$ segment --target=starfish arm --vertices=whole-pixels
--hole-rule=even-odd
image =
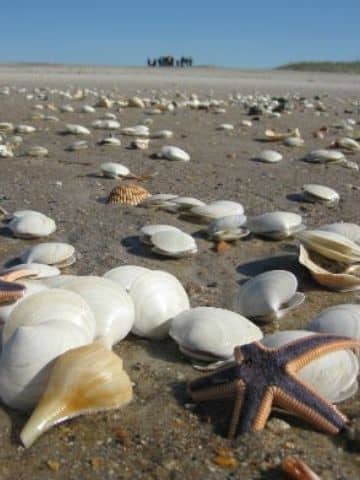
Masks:
[[[285,345],[278,350],[281,362],[284,364],[287,371],[292,373],[302,368],[312,361],[321,356],[334,351],[344,349],[355,349],[360,347],[360,340],[329,334],[315,334],[289,343]]]
[[[194,385],[195,382],[190,383],[188,387],[188,392],[194,401],[197,402],[212,400],[220,399],[230,397],[235,395],[238,390],[238,385],[244,383],[240,380],[232,381],[234,382],[210,386],[203,388],[195,388]]]
[[[259,431],[263,429],[270,414],[273,400],[273,391],[272,387],[266,388],[260,388],[247,386],[243,401],[243,406],[241,412],[239,425],[237,429],[237,433],[242,434],[251,431]]]
[[[291,375],[286,375],[278,384],[274,389],[274,403],[279,406],[298,415],[321,430],[331,434],[336,434],[344,427],[348,420],[346,416],[341,413],[336,407],[320,396],[317,392],[301,381]]]

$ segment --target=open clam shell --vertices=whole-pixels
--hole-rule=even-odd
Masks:
[[[231,311],[219,308],[209,307],[198,307],[184,311],[172,319],[169,334],[177,343],[181,351],[186,355],[196,359],[208,361],[219,360],[224,360],[232,358],[235,346],[244,344],[261,339],[263,335],[261,331],[257,326],[241,315]]]
[[[230,241],[242,238],[250,234],[250,231],[244,226],[247,221],[247,216],[243,215],[232,215],[218,218],[212,221],[208,226],[208,233],[210,237],[217,241],[221,240]]]
[[[241,314],[248,318],[261,322],[268,322],[280,318],[292,309],[298,306],[304,301],[305,297],[303,293],[297,291],[298,283],[296,277],[290,272],[283,270],[272,270],[260,274],[247,281],[240,289],[240,292],[236,299],[236,310]]]
[[[151,238],[153,235],[159,232],[166,231],[170,231],[168,230],[174,231],[181,232],[181,230],[175,226],[163,224],[150,224],[152,225],[147,225],[143,226],[140,230],[140,238],[142,242],[148,245],[153,245]]]
[[[256,216],[248,219],[247,226],[252,233],[276,240],[280,240],[286,238],[303,229],[302,218],[300,215],[291,212],[281,211],[275,211]]]
[[[359,371],[359,363],[355,354],[349,350],[342,350],[330,353],[315,360],[297,372],[298,377],[310,385],[325,398],[334,403],[341,402],[354,395],[358,388],[357,378]],[[302,337],[315,334],[314,332],[294,330],[296,331],[284,331],[265,336],[262,340],[262,343],[271,348],[277,348]]]

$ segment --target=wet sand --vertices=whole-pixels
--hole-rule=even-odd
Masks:
[[[51,112],[61,120],[52,123],[30,119],[38,99],[26,100],[24,92],[0,96],[0,121],[34,124],[38,131],[24,136],[24,142],[13,159],[1,159],[0,205],[10,212],[25,208],[40,210],[56,220],[58,229],[49,239],[69,242],[77,248],[78,260],[66,273],[101,275],[117,265],[130,264],[165,270],[176,275],[188,291],[192,306],[207,305],[232,309],[234,296],[242,280],[268,269],[285,268],[297,274],[301,290],[306,293],[305,303],[269,329],[301,328],[326,306],[357,301],[354,294],[329,292],[314,284],[297,262],[296,242],[290,239],[278,242],[253,237],[236,243],[226,253],[218,254],[202,232],[204,227],[164,211],[104,204],[105,197],[119,181],[100,177],[98,168],[103,161],[120,161],[137,174],[155,170],[158,174],[142,184],[152,193],[171,193],[197,197],[204,201],[226,199],[242,202],[248,216],[275,210],[286,210],[302,214],[306,225],[313,226],[340,220],[359,223],[360,182],[358,173],[338,165],[309,164],[300,160],[304,153],[327,145],[336,138],[335,130],[323,140],[313,138],[312,130],[350,117],[359,121],[359,113],[346,114],[353,100],[360,97],[359,77],[355,75],[321,74],[284,72],[249,72],[206,68],[186,70],[77,67],[0,66],[0,86],[26,87],[30,92],[35,87],[85,87],[126,97],[140,91],[140,96],[152,96],[155,90],[170,96],[178,90],[204,98],[211,92],[217,98],[226,100],[228,94],[259,92],[277,95],[296,92],[309,98],[319,95],[328,109],[326,115],[317,116],[310,110],[293,112],[278,119],[262,117],[248,129],[240,126],[240,121],[249,117],[239,105],[227,105],[225,114],[217,115],[204,111],[182,109],[153,117],[152,130],[169,129],[175,132],[172,140],[151,140],[149,151],[128,150],[131,139],[123,136],[120,148],[100,147],[96,142],[107,135],[104,131],[92,130],[89,149],[79,152],[67,152],[64,148],[76,138],[59,134],[66,123],[78,123],[88,127],[106,111],[99,108],[95,114]],[[2,406],[0,410],[0,479],[86,479],[90,478],[149,479],[282,479],[278,464],[288,455],[300,456],[324,479],[357,479],[360,475],[359,433],[360,429],[360,394],[339,406],[351,418],[356,440],[351,440],[346,432],[334,437],[318,433],[304,422],[282,414],[274,414],[271,418],[282,418],[291,427],[284,430],[272,420],[264,432],[240,437],[230,443],[225,437],[231,404],[220,403],[194,408],[186,392],[186,382],[199,376],[171,339],[155,342],[130,336],[115,347],[135,385],[133,402],[122,410],[77,418],[52,429],[27,450],[20,446],[19,433],[27,417]],[[168,223],[196,236],[200,253],[190,259],[171,260],[157,257],[138,241],[138,228],[148,223]],[[273,146],[285,156],[278,164],[262,164],[251,159],[263,149],[274,147],[260,141],[268,126],[280,131],[299,127],[305,140],[305,148],[291,149],[280,144]],[[296,194],[310,181],[335,188],[342,198],[336,209],[302,202]],[[35,242],[14,238],[3,226],[0,243],[2,265],[10,261]],[[188,164],[150,158],[165,144],[173,144],[189,152],[192,159]],[[143,123],[145,116],[141,109],[122,110],[118,115],[122,127]],[[238,465],[229,469],[215,465],[214,458],[221,449],[230,450]],[[31,158],[23,155],[29,145],[41,145],[49,149],[49,158]],[[83,103],[95,104],[95,96],[79,101],[50,96],[48,101],[57,104],[72,103],[78,111]],[[233,132],[217,131],[220,123],[233,123],[236,127]],[[354,162],[360,159],[357,154],[348,157]]]

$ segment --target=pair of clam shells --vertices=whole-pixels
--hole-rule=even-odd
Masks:
[[[316,203],[316,202],[324,204],[330,206],[334,206],[338,204],[340,197],[338,193],[333,189],[329,187],[317,184],[306,184],[302,187],[303,195],[304,199],[309,202]]]
[[[179,258],[193,255],[193,254],[197,253],[197,246],[194,238],[190,235],[175,227],[168,225],[156,224],[142,227],[140,231],[141,237],[143,242],[151,245],[153,252],[168,257]]]
[[[13,235],[20,238],[31,239],[48,236],[56,231],[56,224],[54,220],[40,212],[28,210],[15,211],[8,224],[8,228],[12,231]]]
[[[216,241],[231,241],[239,239],[247,236],[250,232],[245,226],[247,221],[247,217],[243,214],[239,215],[233,215],[221,217],[216,219],[209,223],[207,231],[210,238]]]

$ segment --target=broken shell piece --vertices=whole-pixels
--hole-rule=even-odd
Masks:
[[[340,197],[338,193],[333,189],[322,185],[316,184],[305,184],[302,188],[303,192],[303,196],[306,201],[313,202],[317,202],[325,204],[329,206],[333,206],[338,204]]]
[[[305,297],[303,293],[297,291],[298,283],[295,275],[288,271],[282,270],[273,270],[265,272],[254,277],[241,286],[240,292],[236,300],[237,311],[241,314],[248,318],[263,322],[269,322],[282,317],[289,311],[298,306],[304,301]]]
[[[12,150],[9,146],[5,145],[0,145],[0,158],[10,158],[14,157],[14,154]]]
[[[282,160],[283,156],[278,152],[273,150],[263,150],[259,155],[254,158],[258,161],[260,161],[266,163],[276,163]]]
[[[190,161],[190,155],[179,147],[171,146],[163,146],[161,149],[159,156],[161,158],[165,158],[172,161],[186,161],[184,162]]]
[[[300,215],[290,212],[277,211],[267,213],[248,219],[247,226],[252,233],[276,240],[282,240],[305,228],[302,223],[302,218]]]
[[[301,231],[296,234],[296,238],[308,249],[314,251],[327,258],[347,264],[351,264],[360,262],[360,246],[351,240],[341,234],[330,231],[325,231],[319,229],[315,230],[307,230]]]
[[[45,147],[39,146],[32,146],[26,151],[26,155],[28,156],[37,157],[43,157],[48,155],[48,151]]]
[[[219,308],[209,307],[198,307],[184,311],[172,319],[169,334],[177,343],[181,351],[186,355],[196,359],[208,361],[223,360],[232,358],[235,346],[250,343],[260,339],[264,336],[261,331],[257,326],[241,315],[231,311]]]
[[[131,142],[130,147],[134,149],[146,150],[149,146],[149,139],[143,138],[137,138]]]
[[[343,292],[352,291],[360,289],[360,268],[359,271],[359,276],[355,276],[350,269],[344,269],[340,267],[341,271],[333,273],[319,264],[320,262],[325,263],[328,267],[328,262],[324,262],[320,255],[315,256],[316,262],[312,258],[315,254],[311,254],[304,246],[300,245],[299,255],[298,259],[300,264],[304,266],[308,270],[315,281],[319,284],[333,290]]]
[[[230,124],[223,123],[225,124],[221,124],[216,128],[217,130],[232,131],[234,130],[234,125]]]
[[[24,263],[43,263],[49,265],[53,265],[59,268],[63,268],[74,263],[76,259],[75,254],[75,248],[70,244],[58,242],[46,242],[34,246],[24,252],[20,257]]]
[[[158,254],[169,257],[177,258],[189,256],[197,253],[197,246],[195,241],[192,236],[178,229],[167,229],[165,230],[159,231],[151,236],[150,240],[152,245],[152,251]]]
[[[300,132],[298,128],[296,128],[293,130],[285,133],[275,132],[275,131],[271,129],[267,129],[265,132],[265,136],[267,140],[272,141],[280,141],[290,137],[300,137]]]
[[[25,447],[30,447],[38,437],[53,426],[61,422],[82,414],[88,414],[111,409],[123,407],[132,400],[132,384],[123,367],[122,359],[107,349],[99,341],[93,344],[67,351],[58,358],[51,371],[48,384],[41,399],[21,433],[20,437]]]
[[[137,205],[147,198],[150,197],[150,193],[144,188],[136,184],[128,184],[126,185],[120,185],[114,188],[110,193],[107,200],[107,204],[115,204],[117,203],[131,205]]]

